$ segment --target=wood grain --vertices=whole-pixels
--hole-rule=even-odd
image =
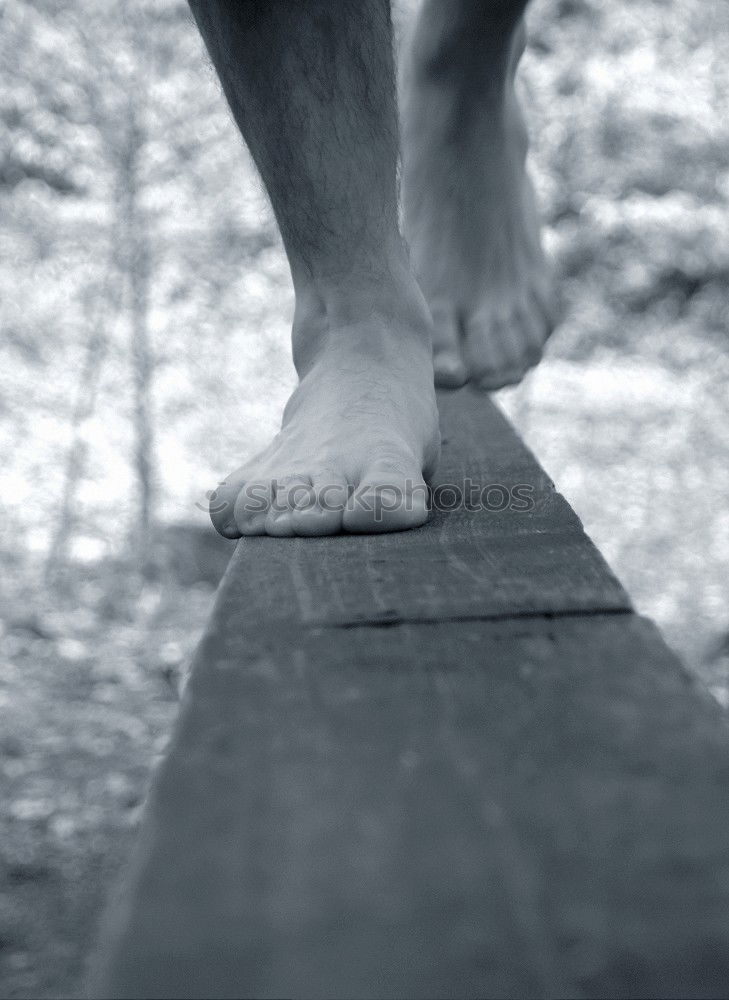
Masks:
[[[447,448],[442,474],[531,483],[541,491],[534,512],[499,524],[476,512],[443,513],[424,529],[395,536],[320,540],[243,540],[231,562],[195,660],[174,742],[155,780],[136,857],[106,919],[90,994],[118,997],[722,996],[729,979],[729,735],[721,709],[687,676],[651,624],[639,618],[562,498],[488,401],[464,391],[441,401]]]

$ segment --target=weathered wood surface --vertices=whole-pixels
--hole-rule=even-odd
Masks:
[[[533,513],[441,513],[420,531],[390,536],[320,540],[243,540],[237,547],[197,654],[173,746],[155,781],[133,867],[109,913],[90,993],[114,997],[363,996],[724,996],[729,987],[729,734],[720,708],[691,681],[650,624],[631,613],[629,602],[562,498],[489,401],[465,391],[441,399],[446,449],[439,479],[533,484],[537,501]]]

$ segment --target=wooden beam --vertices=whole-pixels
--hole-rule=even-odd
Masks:
[[[628,599],[563,499],[499,413],[485,398],[465,390],[439,399],[446,446],[439,482],[532,486],[534,510],[439,512],[421,530],[389,536],[299,540],[245,539],[238,544],[195,661],[173,745],[155,781],[134,863],[108,914],[90,994],[117,997],[720,996],[729,981],[729,742],[724,715],[668,651],[654,627],[632,613]]]

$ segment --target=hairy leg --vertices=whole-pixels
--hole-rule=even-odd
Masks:
[[[212,496],[211,515],[216,528],[227,537],[264,533],[281,536],[399,529],[417,526],[427,518],[425,479],[433,472],[440,448],[433,384],[431,324],[426,303],[412,275],[397,224],[396,173],[397,131],[388,0],[250,0],[189,0],[234,115],[268,190],[290,263],[296,298],[292,352],[300,383],[286,406],[280,433],[263,453],[227,477]]]
[[[526,41],[523,16],[528,0],[425,0],[404,53],[401,94],[404,223],[415,270],[431,310],[434,323],[434,364],[437,384],[456,387],[470,378],[488,390],[517,382],[537,362],[555,321],[550,273],[542,251],[533,189],[526,170],[527,134],[514,87],[514,75]]]

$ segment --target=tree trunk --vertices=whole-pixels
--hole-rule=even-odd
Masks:
[[[46,580],[50,583],[56,579],[66,564],[68,545],[76,524],[76,497],[79,484],[83,476],[87,453],[87,445],[82,433],[84,424],[94,414],[100,377],[107,346],[108,313],[116,314],[118,307],[118,287],[112,267],[109,266],[100,288],[90,293],[87,311],[88,334],[71,421],[72,426],[71,441],[66,459],[62,494],[57,521],[50,546],[45,569]]]
[[[156,487],[154,469],[154,428],[152,402],[152,387],[154,364],[149,331],[149,296],[151,261],[151,251],[148,228],[140,202],[139,158],[144,139],[134,99],[130,98],[127,110],[127,125],[126,146],[121,158],[121,197],[117,202],[122,211],[121,221],[124,233],[124,267],[130,307],[132,377],[133,382],[134,462],[138,494],[137,515],[132,541],[142,573],[150,572],[153,566],[152,554],[154,506]]]

